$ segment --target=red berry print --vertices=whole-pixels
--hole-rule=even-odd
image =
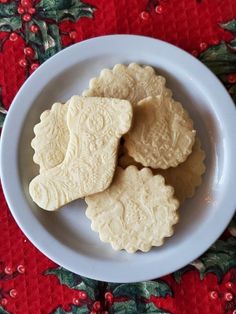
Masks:
[[[11,275],[13,272],[13,271],[12,267],[8,266],[6,266],[4,270],[4,271],[7,275]]]
[[[30,21],[32,17],[31,16],[31,15],[27,13],[28,14],[24,14],[22,18],[24,20],[22,21],[29,22]]]
[[[113,298],[113,294],[110,292],[106,292],[105,295],[105,300],[109,301],[107,302],[112,302]]]
[[[25,9],[21,6],[19,6],[17,10],[20,15],[21,15],[25,13]]]
[[[156,5],[155,12],[158,14],[162,14],[164,11],[164,9],[162,5],[158,5],[157,7]]]
[[[4,4],[8,2],[8,0],[0,0],[0,3],[3,3]]]
[[[12,298],[15,298],[17,295],[17,290],[15,289],[11,289],[9,293]]]
[[[212,39],[211,43],[214,45],[218,45],[220,41],[219,39],[215,38],[216,39]]]
[[[78,295],[81,300],[83,300],[87,299],[87,293],[83,291],[79,291]]]
[[[30,26],[30,31],[34,33],[37,33],[39,31],[39,27],[36,25],[34,24]]]
[[[18,39],[18,35],[15,33],[11,33],[9,37],[10,41],[14,42],[15,41]]]
[[[236,308],[232,313],[232,314],[236,314]]]
[[[25,47],[24,49],[24,53],[26,56],[33,57],[34,55],[34,50],[30,47]]]
[[[37,63],[32,63],[31,68],[32,71],[35,71],[39,66],[39,64]]]
[[[25,59],[21,59],[20,61],[19,59],[19,65],[23,68],[27,67],[27,61]]]
[[[22,265],[18,265],[17,267],[17,271],[22,274],[25,273],[25,267]]]
[[[199,45],[200,47],[201,52],[202,51],[206,50],[208,46],[207,43],[203,42],[199,44],[201,45]]]
[[[70,32],[69,33],[69,37],[74,40],[77,38],[77,34],[76,31],[72,31]]]
[[[196,50],[194,50],[190,53],[195,57],[199,56],[198,55],[198,51]]]
[[[225,285],[225,287],[229,289],[233,288],[233,283],[231,282],[227,282]]]
[[[143,11],[142,13],[141,11],[140,17],[144,20],[148,20],[150,15],[147,11]]]
[[[31,1],[27,0],[21,0],[21,3],[22,7],[27,8],[29,8],[31,5]]]
[[[217,291],[211,291],[210,293],[210,297],[214,300],[218,298],[218,294]]]
[[[224,294],[224,299],[227,301],[231,301],[233,298],[233,294],[230,292],[228,292]]]
[[[74,297],[72,301],[74,305],[79,305],[80,304],[79,299],[75,298]]]
[[[236,74],[229,74],[227,77],[227,81],[232,84],[236,83]]]
[[[93,305],[93,309],[96,311],[100,311],[101,309],[101,305],[100,301],[96,301]]]
[[[89,313],[92,314],[97,314],[97,312],[93,310]]]
[[[28,10],[28,13],[32,15],[36,12],[36,9],[32,7],[33,8],[29,8]]]
[[[1,301],[1,305],[5,306],[8,302],[9,301],[5,298],[2,298]]]

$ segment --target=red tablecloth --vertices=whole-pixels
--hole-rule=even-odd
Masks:
[[[78,0],[24,0],[18,1],[0,0],[0,120],[3,121],[6,112],[19,88],[26,79],[43,61],[68,45],[96,36],[121,33],[146,35],[167,41],[188,51],[207,65],[217,74],[232,95],[236,100],[236,20],[236,0],[149,0],[86,0],[86,3]],[[199,259],[183,269],[160,279],[142,283],[122,285],[95,281],[75,275],[53,263],[42,254],[27,240],[14,221],[1,191],[0,203],[0,313],[32,314],[43,313],[120,313],[174,313],[179,314],[236,313],[236,220],[233,221],[223,236]]]

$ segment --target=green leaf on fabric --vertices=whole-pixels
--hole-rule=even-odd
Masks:
[[[82,282],[74,287],[74,289],[82,291],[85,291],[89,297],[90,299],[95,300],[96,296],[95,295],[95,288],[93,288],[89,285],[86,285],[84,281],[82,281]]]
[[[17,2],[15,1],[11,1],[11,2],[3,4],[4,3],[0,3],[0,17],[11,17],[16,15],[17,13],[18,15],[17,10]]]
[[[236,213],[231,221],[230,225],[229,225],[228,229],[232,236],[236,237]],[[232,93],[235,97],[236,98],[236,84],[234,85],[233,85],[229,91],[231,93],[232,91]],[[236,103],[236,99],[235,100]]]
[[[151,313],[150,314],[154,313],[165,314],[170,314],[170,313],[162,309],[158,308],[152,303],[151,302],[149,303],[138,303],[137,306],[137,313],[144,313],[142,314],[147,313],[147,314]]]
[[[172,292],[169,286],[164,282],[160,280],[156,281],[151,281],[135,283],[127,284],[121,284],[116,287],[113,291],[113,295],[116,297],[128,297],[132,298],[141,297],[148,299],[153,295],[153,296],[160,297],[164,297],[167,295],[172,295]]]
[[[236,34],[236,20],[234,19],[226,23],[221,23],[220,25],[223,29],[228,30]]]
[[[60,283],[65,285],[72,289],[84,291],[87,293],[88,297],[94,300],[99,292],[99,283],[98,281],[83,277],[75,274],[71,272],[60,266],[59,267],[51,269],[46,270],[44,274],[47,275],[56,275]]]
[[[54,312],[51,313],[53,314],[87,314],[89,313],[89,309],[88,309],[87,305],[82,306],[80,307],[72,305],[71,310],[69,311],[65,311],[62,307],[58,307]]]
[[[202,62],[206,63],[204,62],[235,62],[236,60],[236,53],[231,51],[230,48],[230,46],[227,46],[225,42],[221,42],[219,45],[213,46],[207,49],[207,50],[200,54],[199,58]]]
[[[3,114],[0,110],[0,127],[1,129],[5,120],[6,114]]]
[[[110,313],[113,314],[127,314],[131,313],[136,314],[137,312],[136,302],[132,300],[128,301],[122,302],[114,302],[111,308],[110,309]]]
[[[22,22],[20,17],[16,16],[14,17],[0,17],[0,31],[10,32],[11,31],[19,30],[22,26]]]
[[[81,17],[93,17],[93,13],[95,9],[94,7],[79,0],[68,0],[70,1],[62,0],[41,0],[36,6],[38,15],[42,18],[45,19],[50,19],[54,21],[59,22],[63,20],[68,19],[74,22],[78,21]]]
[[[4,121],[6,117],[7,111],[3,106],[1,102],[1,86],[0,89],[0,129],[3,125]]]
[[[114,302],[111,308],[110,309],[110,313],[113,314],[131,314],[129,313],[136,314],[146,314],[144,313],[150,314],[154,313],[165,314],[170,314],[170,313],[162,309],[158,308],[152,303],[144,303],[136,302],[133,300],[128,300],[130,301],[120,302]]]
[[[0,314],[9,314],[9,312],[5,310],[1,305],[0,307]]]
[[[198,259],[191,263],[190,265],[199,271],[201,280],[206,274],[212,272],[217,276],[219,282],[221,282],[224,276],[232,267],[236,267],[236,238],[230,238],[225,241],[219,240],[204,254]],[[187,271],[194,268],[188,266],[174,273],[174,277],[177,282],[179,282],[182,275]]]
[[[41,63],[43,62],[56,53],[61,50],[61,44],[59,30],[58,26],[55,24],[48,24],[44,21],[42,21],[34,19],[34,20],[27,24],[26,27],[25,38],[28,45],[29,45],[33,48],[36,53],[36,57],[40,62]],[[36,24],[39,28],[39,31],[36,33],[32,33],[29,29],[32,24]]]
[[[59,266],[59,267],[51,269],[46,270],[44,274],[47,275],[55,275],[58,279],[60,283],[65,285],[69,287],[69,288],[73,288],[78,285],[81,281],[80,277],[77,275],[69,271],[64,268]]]

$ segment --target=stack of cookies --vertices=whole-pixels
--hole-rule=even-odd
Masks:
[[[140,250],[146,252],[153,246],[161,246],[165,238],[173,235],[173,227],[178,221],[178,207],[185,199],[193,196],[196,189],[201,183],[205,168],[204,161],[205,155],[188,114],[181,104],[173,99],[171,90],[165,86],[165,78],[156,74],[153,68],[133,63],[127,66],[118,64],[112,70],[104,69],[98,78],[91,79],[88,90],[84,91],[83,96],[74,96],[64,104],[58,102],[41,114],[40,121],[34,128],[35,138],[31,141],[34,152],[33,161],[39,165],[39,174],[30,182],[29,191],[34,202],[43,209],[53,211],[79,198],[85,198],[87,204],[86,215],[92,221],[91,228],[99,234],[101,241],[110,243],[115,250],[123,249],[130,253]]]

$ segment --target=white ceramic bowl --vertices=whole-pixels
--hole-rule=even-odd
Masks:
[[[152,279],[174,271],[190,262],[204,252],[220,235],[226,227],[233,215],[236,203],[235,187],[236,183],[236,114],[233,102],[227,92],[215,76],[197,60],[185,52],[171,45],[155,39],[125,35],[118,35],[95,38],[69,47],[48,60],[26,81],[13,101],[3,128],[1,147],[1,173],[3,189],[12,214],[22,230],[35,246],[47,256],[59,264],[76,273],[99,280],[119,282],[131,282]],[[87,87],[90,78],[98,75],[103,68],[112,67],[117,63],[129,63],[134,62],[153,66],[167,78],[167,86],[171,88],[176,99],[181,101],[192,117],[207,155],[206,163],[207,169],[203,183],[193,198],[185,203],[180,210],[180,221],[172,238],[168,239],[163,247],[153,249],[147,253],[131,254],[113,251],[110,245],[100,242],[98,235],[90,230],[90,222],[85,216],[85,203],[80,200],[72,203],[57,212],[52,213],[41,210],[32,201],[28,192],[28,184],[38,170],[32,161],[33,151],[30,145],[33,136],[33,126],[38,123],[41,112],[50,107],[54,101],[65,101],[74,94],[79,94]]]

